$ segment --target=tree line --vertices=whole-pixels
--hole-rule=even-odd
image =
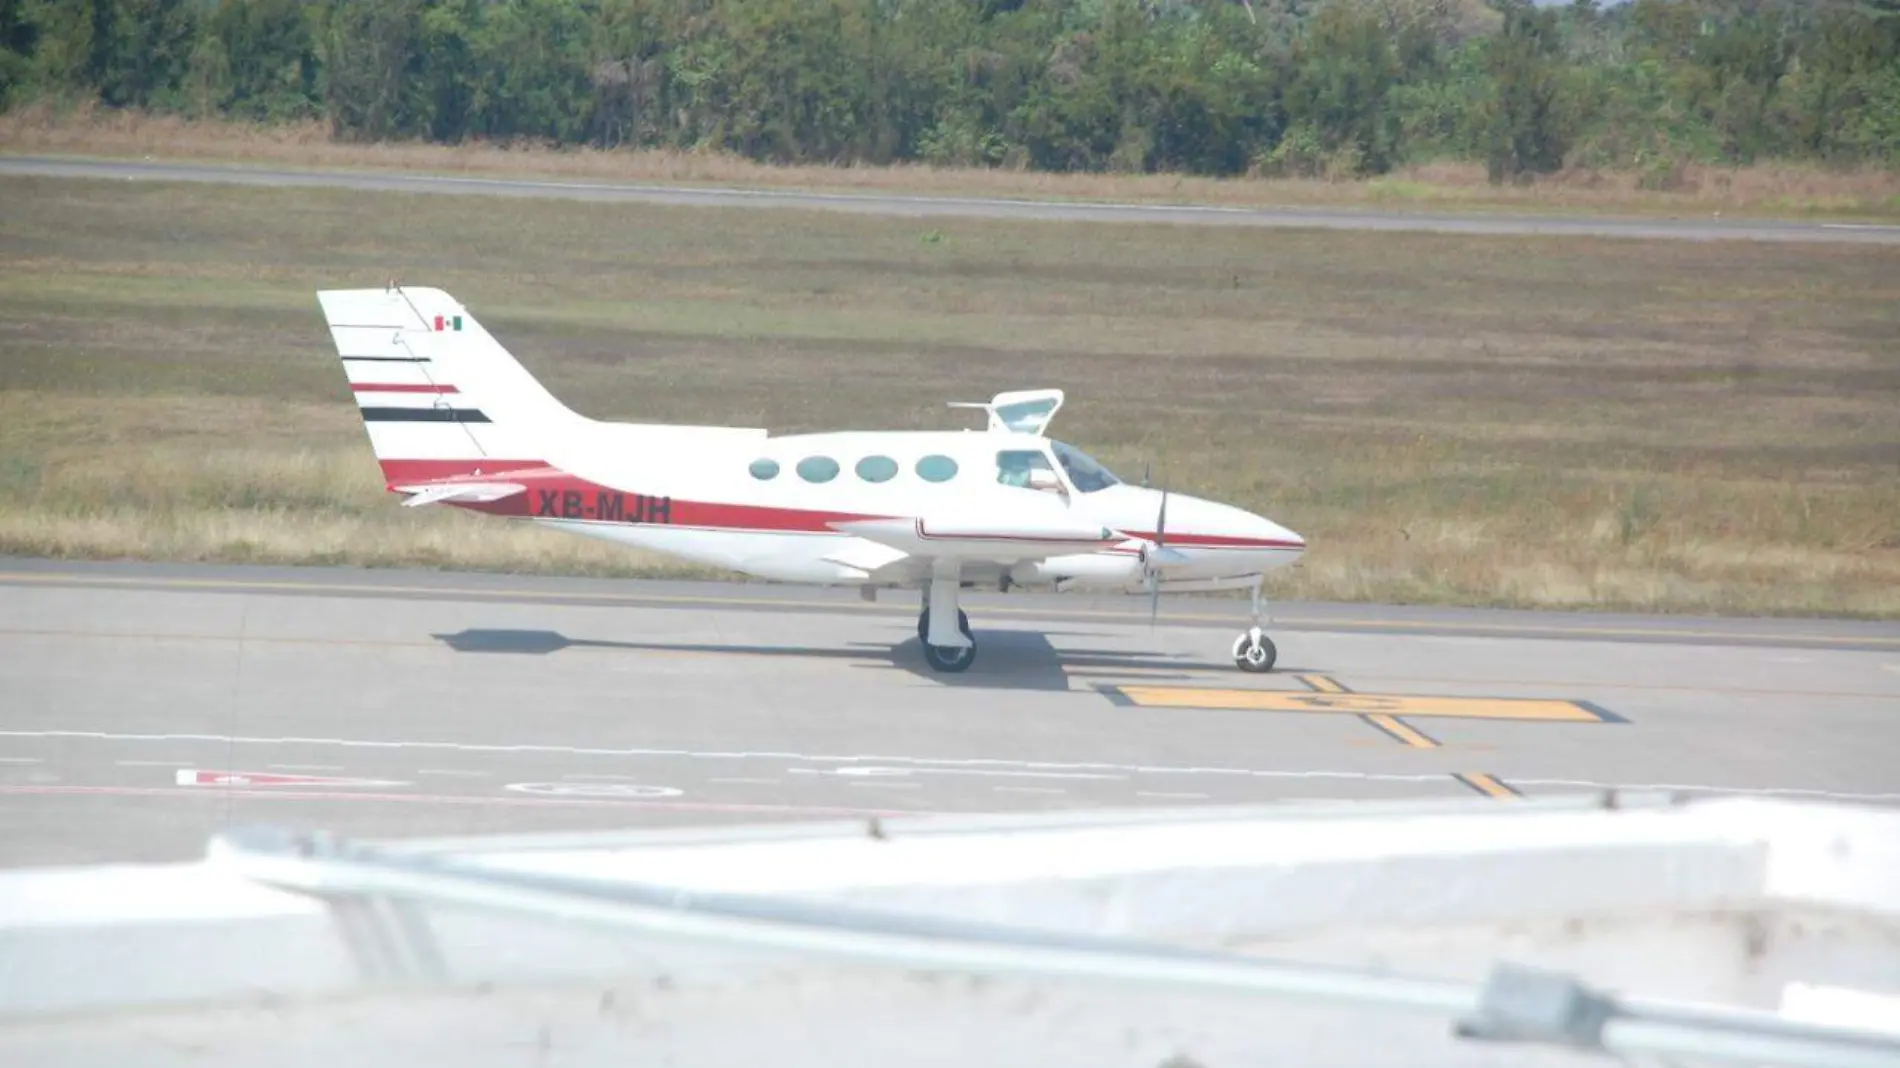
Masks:
[[[106,105],[260,121],[325,119],[339,140],[527,139],[568,145],[716,148],[765,162],[915,162],[1050,170],[1361,175],[1433,160],[1483,160],[1495,181],[1573,166],[1639,168],[1665,162],[1793,159],[1900,166],[1900,0],[1638,0],[1534,5],[1525,0],[0,0],[0,108],[31,100],[96,100]]]

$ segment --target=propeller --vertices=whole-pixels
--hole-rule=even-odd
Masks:
[[[1159,556],[1166,551],[1166,522],[1168,490],[1163,487],[1158,513],[1155,537],[1152,548],[1143,547],[1142,560],[1151,603],[1150,621],[1151,631],[1155,626],[1158,615],[1159,589]],[[1144,485],[1146,482],[1146,471],[1144,471]]]

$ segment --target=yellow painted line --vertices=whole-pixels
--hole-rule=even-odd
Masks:
[[[1349,692],[1345,687],[1329,677],[1324,675],[1304,674],[1296,676],[1298,680],[1316,692],[1327,693],[1344,693]]]
[[[1436,696],[1348,693],[1323,693],[1131,685],[1116,688],[1121,696],[1136,706],[1277,712],[1457,718],[1598,723],[1609,718],[1575,701],[1540,699],[1478,698]]]
[[[1493,798],[1507,799],[1521,796],[1518,792],[1489,774],[1481,773],[1456,773],[1454,778],[1468,787]]]
[[[1362,717],[1369,723],[1406,745],[1416,748],[1436,748],[1440,743],[1390,715],[1374,713]]]
[[[202,589],[231,592],[279,590],[337,594],[370,593],[554,600],[640,601],[714,607],[728,605],[892,611],[902,606],[839,600],[813,600],[635,593],[591,593],[576,591],[540,591],[516,588],[479,588],[359,584],[273,580],[171,579],[0,572],[0,583],[50,585],[89,585],[155,589]],[[1765,635],[1722,631],[1590,626],[1547,627],[1438,621],[1371,619],[1285,620],[1293,624],[1343,630],[1366,629],[1415,629],[1436,633],[1504,636],[1534,634],[1560,640],[1566,635],[1608,637],[1762,641]],[[986,605],[983,612],[1054,619],[1130,621],[1132,617],[1122,613]],[[1774,640],[1784,645],[1827,646],[1842,643],[1900,649],[1900,637],[1775,635]],[[1234,623],[1239,617],[1230,613],[1168,613],[1161,616],[1162,621]]]

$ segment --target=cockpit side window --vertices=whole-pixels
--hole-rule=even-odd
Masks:
[[[1056,456],[1079,493],[1091,493],[1120,483],[1120,479],[1092,458],[1071,446],[1058,441],[1051,441]]]
[[[1061,487],[1053,468],[1045,454],[1038,450],[1006,450],[997,453],[998,482],[1005,485],[1049,491],[1059,491]]]

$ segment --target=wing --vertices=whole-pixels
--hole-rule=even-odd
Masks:
[[[1098,524],[1062,519],[1053,520],[1036,517],[993,519],[903,517],[879,519],[833,521],[828,526],[910,557],[1008,561],[1030,560],[1107,548],[1127,540],[1126,536]]]

